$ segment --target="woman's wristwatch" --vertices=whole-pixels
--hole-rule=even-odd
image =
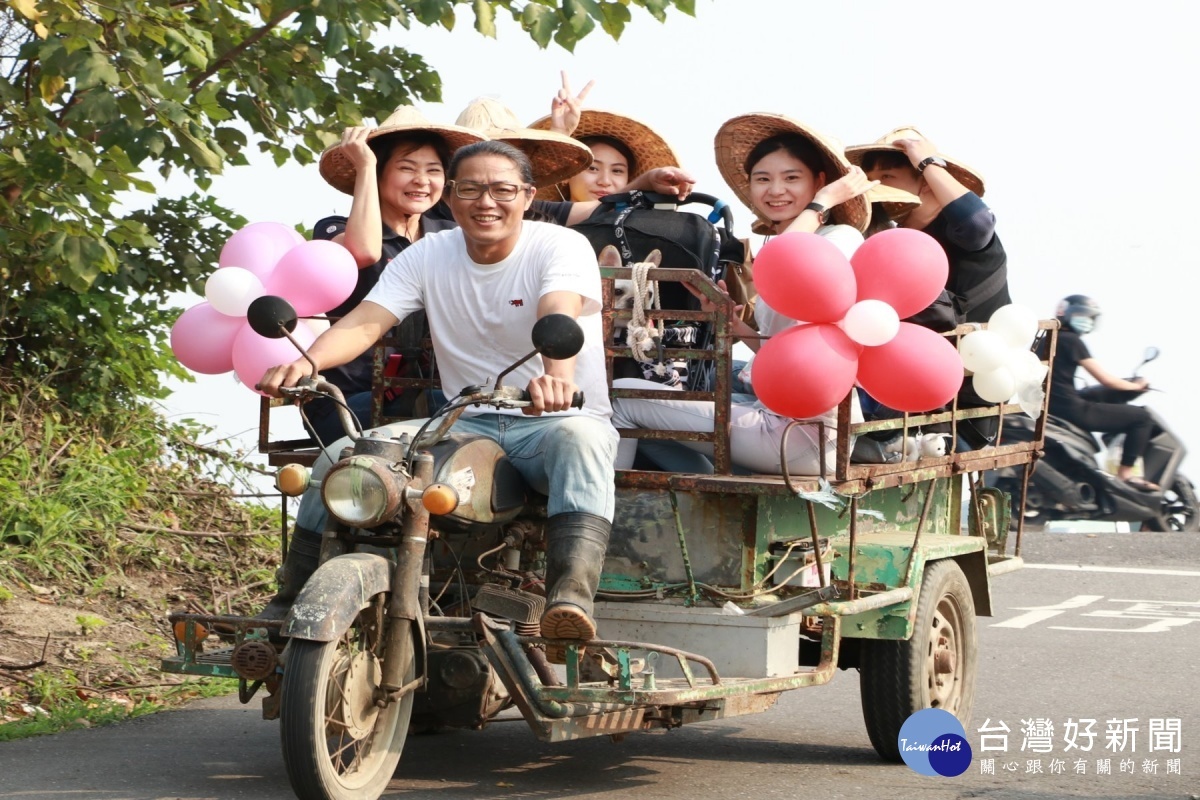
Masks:
[[[822,225],[827,224],[830,212],[828,207],[820,203],[813,201],[808,204],[804,210],[811,210],[817,213],[819,221]]]

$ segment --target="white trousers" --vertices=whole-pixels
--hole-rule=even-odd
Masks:
[[[730,451],[733,463],[756,473],[781,474],[781,446],[784,430],[792,420],[773,413],[757,404],[732,404],[731,409]],[[618,428],[639,428],[701,432],[713,432],[715,410],[713,402],[699,401],[618,398],[613,401],[613,424]],[[795,425],[788,434],[787,462],[789,475],[820,475],[820,454],[822,445],[816,424]],[[827,473],[832,473],[837,455],[836,408],[819,418],[825,423],[823,440]],[[633,463],[637,448],[628,444],[636,440],[622,439],[616,462],[617,469],[629,469]],[[662,389],[662,384],[631,378],[614,380],[614,388],[639,389]],[[712,458],[713,450],[710,442],[679,442]]]

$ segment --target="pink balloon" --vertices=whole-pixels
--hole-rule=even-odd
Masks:
[[[352,293],[357,283],[358,271],[355,259],[343,245],[326,240],[310,240],[290,250],[281,258],[265,284],[265,293],[282,296],[291,302],[299,316],[305,316],[324,313],[338,306]]]
[[[874,398],[887,407],[900,411],[920,412],[933,410],[949,402],[959,392],[964,376],[962,361],[956,349],[946,338],[935,332],[911,323],[902,322],[898,333],[891,341],[881,346],[865,348],[859,358],[858,383]]]
[[[239,380],[246,386],[256,392],[255,385],[269,368],[282,364],[291,363],[302,355],[288,338],[270,339],[260,336],[251,329],[249,325],[242,321],[242,327],[233,342],[232,353],[233,368]],[[317,338],[309,326],[299,323],[291,334],[306,350]]]
[[[882,300],[894,308],[901,319],[914,315],[932,304],[945,286],[948,276],[948,259],[940,244],[927,234],[913,229],[895,228],[877,233],[865,241],[853,254],[851,261],[856,280],[858,300],[873,299]]]
[[[204,374],[219,374],[233,370],[232,348],[236,335],[245,324],[245,319],[228,316],[219,312],[207,302],[201,302],[183,312],[172,327],[170,337],[170,347],[180,363],[192,371]]]
[[[219,267],[237,266],[249,270],[265,283],[281,257],[290,250],[305,241],[303,236],[289,226],[274,222],[260,222],[247,225],[235,232],[224,245],[219,256]]]
[[[754,261],[755,284],[759,294],[771,308],[793,319],[817,323],[835,322],[841,319],[855,301],[856,286],[853,269],[838,247],[817,234],[793,232],[775,237],[764,244]]]
[[[780,415],[795,418],[810,418],[825,413],[839,404],[853,387],[859,360],[859,347],[836,326],[831,324],[808,324],[793,327],[765,341],[753,361],[752,384],[757,397],[771,410]]]

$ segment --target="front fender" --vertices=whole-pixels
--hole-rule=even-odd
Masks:
[[[373,596],[390,590],[392,563],[381,556],[368,553],[352,553],[335,557],[322,564],[305,584],[284,621],[281,632],[286,637],[324,642],[336,640],[348,629],[360,610],[366,607]]]

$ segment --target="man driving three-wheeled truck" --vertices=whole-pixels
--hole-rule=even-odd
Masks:
[[[784,691],[828,683],[838,669],[859,669],[863,712],[870,740],[883,759],[899,761],[899,728],[918,709],[940,708],[968,721],[977,673],[976,615],[991,615],[990,576],[1020,565],[1020,526],[1009,555],[1009,499],[980,480],[985,469],[1033,464],[1042,436],[1028,442],[961,448],[965,426],[1023,411],[1007,403],[960,409],[956,394],[936,413],[901,413],[863,423],[853,385],[827,418],[793,420],[780,429],[778,469],[772,475],[739,466],[732,409],[734,304],[709,276],[693,269],[605,263],[588,279],[547,257],[532,283],[486,288],[473,300],[456,292],[454,271],[539,258],[530,242],[578,234],[506,218],[504,193],[523,184],[487,148],[454,177],[451,205],[462,228],[422,239],[395,261],[369,299],[298,358],[266,374],[261,388],[299,406],[317,396],[342,398],[318,368],[358,354],[423,301],[448,402],[427,420],[400,421],[364,432],[344,407],[338,412],[348,437],[320,450],[268,437],[271,409],[282,401],[264,399],[260,447],[280,469],[277,485],[285,495],[303,496],[298,524],[320,526],[316,569],[278,616],[171,614],[178,652],[163,662],[167,671],[236,678],[243,703],[263,690],[263,715],[280,721],[283,754],[292,787],[301,798],[378,798],[393,776],[409,732],[449,727],[480,729],[515,709],[539,739],[553,742],[661,728],[767,711]],[[706,403],[713,418],[707,429],[622,427],[621,441],[684,444],[707,455],[711,470],[650,469],[643,459],[614,472],[607,499],[588,494],[555,451],[577,452],[586,426],[550,423],[622,402]],[[614,327],[669,321],[705,326],[710,346],[659,348],[657,359],[689,362],[712,383],[683,389],[613,383],[613,364],[631,353],[613,340]],[[611,307],[615,281],[687,284],[699,307],[658,309],[639,299],[631,310]],[[261,336],[290,338],[298,320],[285,300],[262,296],[250,306],[250,323]],[[388,391],[434,389],[433,378],[386,376],[382,351],[376,361],[375,414]],[[788,442],[816,432],[818,463],[809,475],[795,472]],[[855,444],[865,439],[901,442],[894,456],[856,464]],[[463,313],[461,304],[499,302],[514,316]],[[933,429],[945,447],[904,453]],[[461,330],[448,332],[445,306],[457,302]],[[977,328],[964,325],[944,335],[953,344]],[[1057,324],[1041,323],[1052,353]],[[517,252],[493,247],[512,232]],[[449,253],[427,271],[426,255]],[[615,457],[616,436],[599,444]]]
[[[285,620],[176,613],[177,654],[163,662],[168,671],[237,678],[244,702],[264,688],[263,715],[279,719],[290,779],[301,797],[374,797],[382,792],[397,765],[408,732],[448,726],[480,729],[507,709],[517,707],[537,738],[554,741],[663,728],[768,710],[783,691],[828,683],[838,668],[860,670],[863,713],[872,743],[884,759],[899,760],[897,734],[909,713],[934,706],[969,719],[978,663],[975,616],[991,614],[989,578],[1020,563],[1008,555],[1008,499],[979,480],[987,468],[1032,464],[1038,440],[887,464],[851,464],[850,436],[891,428],[901,434],[982,415],[980,408],[851,425],[849,399],[838,408],[843,424],[836,458],[824,476],[732,475],[722,411],[718,411],[713,475],[630,470],[616,474],[616,513],[594,611],[601,639],[564,643],[541,639],[538,625],[544,605],[543,500],[524,487],[498,447],[476,437],[441,436],[464,406],[520,404],[520,390],[497,383],[458,397],[423,433],[382,440],[364,436],[341,459],[342,479],[325,476],[326,504],[339,504],[323,540],[320,568]],[[307,488],[301,465],[315,455],[286,442],[266,442],[273,463],[289,462],[279,480],[287,493]],[[677,355],[713,359],[717,376],[729,374],[728,321],[716,313],[716,349]],[[715,287],[690,270],[655,270],[657,280],[687,280],[716,298]],[[631,430],[627,437],[704,439],[697,433]],[[544,650],[557,644],[565,650],[565,671],[548,665]],[[718,377],[712,397],[727,409],[730,381]],[[616,390],[613,395],[653,395],[647,390]],[[631,271],[609,268],[606,283]],[[1021,413],[1015,407],[997,406],[990,413]]]

